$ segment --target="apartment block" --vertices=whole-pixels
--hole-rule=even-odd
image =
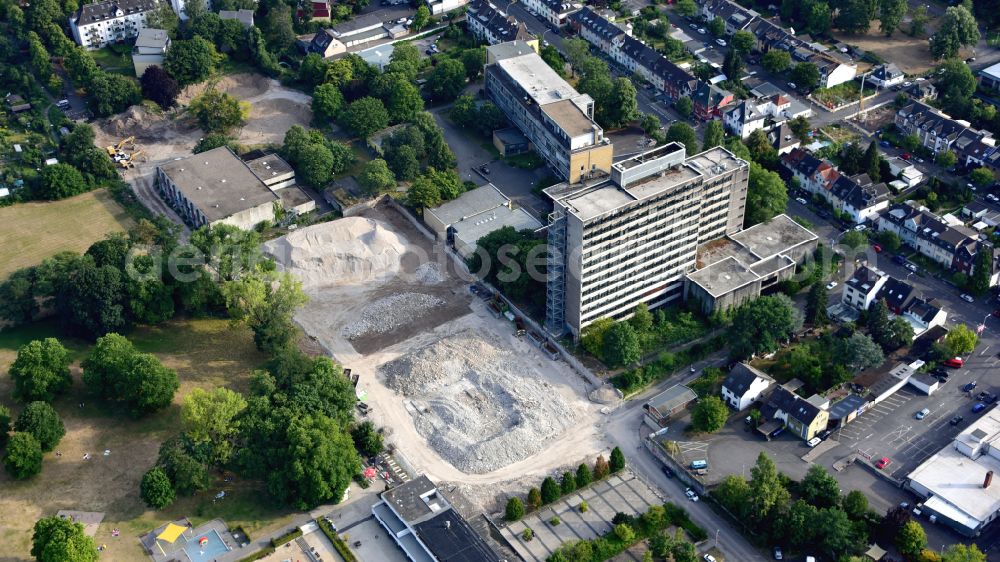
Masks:
[[[749,165],[720,146],[689,157],[680,143],[670,143],[614,164],[610,174],[557,184],[544,191],[554,204],[547,236],[549,245],[546,326],[553,333],[571,332],[575,336],[592,321],[602,317],[627,318],[640,301],[652,308],[683,299],[685,274],[695,269],[698,244],[740,231],[743,225]]]
[[[126,41],[137,37],[142,29],[146,27],[146,13],[158,8],[161,4],[159,0],[110,0],[104,2],[85,4],[70,18],[69,22],[74,40],[80,45],[89,50],[99,49],[107,45]]]
[[[612,145],[610,140],[604,137],[603,130],[594,120],[594,100],[588,95],[579,93],[544,62],[531,46],[521,40],[488,47],[485,81],[487,95],[518,129],[530,140],[536,151],[560,177],[572,183],[580,182],[581,178],[600,172],[610,173],[612,161]]]

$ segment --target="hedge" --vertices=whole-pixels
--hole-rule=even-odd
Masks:
[[[271,539],[271,545],[276,548],[293,540],[303,535],[301,529],[297,528],[285,534],[275,538]]]
[[[253,562],[261,559],[275,552],[276,548],[272,546],[266,546],[260,550],[250,555],[239,560],[238,562]]]
[[[340,537],[338,533],[334,531],[331,524],[324,519],[315,520],[319,527],[331,542],[339,554],[343,557],[346,562],[358,562],[357,558],[349,548],[346,542]]]

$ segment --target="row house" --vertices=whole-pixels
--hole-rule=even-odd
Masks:
[[[898,110],[893,123],[906,135],[917,135],[922,146],[935,153],[951,149],[963,163],[968,160],[966,150],[982,145],[994,146],[995,142],[991,133],[974,129],[967,121],[956,120],[923,102],[915,101]]]
[[[69,22],[74,40],[80,45],[89,50],[99,49],[111,44],[120,43],[136,38],[146,26],[146,14],[156,9],[161,5],[159,0],[111,0],[90,4],[85,4],[70,18]]]
[[[753,10],[745,8],[734,2],[727,0],[710,0],[701,6],[700,13],[706,20],[711,20],[717,18],[721,18],[725,23],[726,34],[731,35],[738,31],[746,29],[760,14]]]
[[[692,75],[669,60],[660,53],[631,36],[627,30],[621,28],[587,6],[569,16],[569,23],[583,39],[600,51],[605,53],[620,66],[650,82],[656,90],[663,93],[672,101],[682,97],[691,97],[699,86],[700,82]]]
[[[695,117],[700,120],[707,121],[712,119],[721,118],[723,109],[735,102],[735,95],[731,92],[727,91],[712,84],[701,82],[691,96]]]
[[[477,39],[490,45],[518,40],[523,41],[537,49],[537,40],[528,30],[525,24],[508,15],[486,0],[478,0],[469,4],[466,21],[468,29]]]
[[[800,148],[796,148],[781,157],[780,162],[798,182],[805,191],[822,197],[839,212],[848,214],[854,222],[858,224],[877,219],[880,212],[889,207],[890,191],[884,183],[875,183],[865,174],[850,176],[843,174],[830,162],[818,158]]]
[[[893,232],[906,244],[922,254],[952,271],[972,275],[974,271],[976,256],[979,251],[989,251],[998,254],[993,246],[979,240],[978,233],[962,225],[950,225],[932,213],[925,207],[917,207],[904,202],[891,207],[880,215],[877,224],[878,230]],[[996,257],[994,261],[994,269],[990,277],[990,285],[995,286],[1000,278]]]
[[[910,284],[892,277],[878,269],[860,265],[855,271],[851,278],[845,282],[841,300],[842,304],[860,311],[866,311],[874,304],[881,301],[885,302],[891,313],[904,319],[914,328],[914,339],[934,327],[943,326],[947,318],[947,313],[934,298],[929,300],[917,295],[915,288]]]
[[[556,0],[523,0],[522,4],[530,11],[535,13],[541,18],[545,20],[551,25],[561,27],[567,23],[569,17],[575,10],[573,4]]]

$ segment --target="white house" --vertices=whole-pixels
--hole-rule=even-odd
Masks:
[[[771,384],[775,382],[771,377],[759,370],[744,363],[736,364],[724,381],[721,392],[722,399],[730,406],[740,412],[759,400],[763,392],[769,388]]]
[[[438,15],[461,7],[468,4],[468,0],[428,0],[427,3],[432,15]]]
[[[160,0],[110,0],[103,2],[83,5],[69,20],[71,30],[74,40],[80,45],[89,50],[98,49],[110,44],[118,43],[135,38],[146,25],[146,13],[160,7]]]
[[[909,162],[897,157],[891,157],[886,159],[890,169],[890,173],[894,175],[908,187],[913,187],[921,183],[924,179],[923,173]]]
[[[748,137],[756,130],[764,129],[766,118],[765,114],[757,110],[757,104],[750,100],[743,100],[723,115],[723,124],[726,130],[732,134],[744,139]]]
[[[875,300],[877,296],[889,278],[887,274],[879,270],[865,266],[860,266],[855,271],[852,277],[845,282],[842,297],[842,304],[858,310],[867,310]]]
[[[905,76],[903,72],[893,63],[889,63],[876,68],[867,76],[866,80],[881,88],[888,88],[904,82]]]
[[[567,17],[575,11],[573,4],[556,0],[523,0],[524,7],[552,25],[561,27],[567,23]]]

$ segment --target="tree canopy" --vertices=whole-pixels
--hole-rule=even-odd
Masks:
[[[14,397],[22,402],[35,401],[51,401],[59,394],[65,391],[71,383],[69,367],[70,361],[69,353],[56,338],[47,338],[43,340],[34,340],[18,349],[17,356],[9,371],[14,383]]]
[[[219,61],[220,57],[214,45],[202,37],[196,36],[190,39],[174,41],[164,57],[164,70],[182,86],[199,82],[211,75]]]
[[[779,214],[784,212],[787,206],[788,199],[786,185],[777,173],[765,169],[755,162],[751,160],[750,165],[749,182],[747,194],[746,219],[747,224],[756,224],[768,221]]]
[[[801,321],[790,299],[781,293],[758,298],[747,303],[736,311],[729,331],[730,353],[734,359],[745,359],[757,353],[769,353],[777,350],[780,342],[789,338],[801,325]]]
[[[220,92],[213,87],[206,90],[191,101],[189,109],[197,119],[202,129],[209,133],[218,132],[225,133],[244,124],[245,120],[249,114],[249,104],[241,102],[228,93]]]
[[[302,291],[300,282],[288,273],[262,272],[247,275],[224,284],[223,289],[228,309],[233,321],[247,325],[253,332],[256,346],[263,352],[274,353],[289,346],[295,334],[295,329],[290,317],[298,307],[306,302],[307,298]]]
[[[111,333],[99,338],[92,353],[83,363],[83,379],[89,391],[102,399],[119,403],[135,417],[159,410],[169,405],[179,385],[179,381],[175,372],[163,366],[155,356],[138,352],[129,340],[118,334]]]
[[[38,442],[43,451],[52,451],[65,434],[65,427],[59,415],[51,405],[45,402],[36,401],[28,404],[18,416],[13,426],[13,431],[27,433],[33,436]]]
[[[713,433],[721,429],[725,424],[728,418],[729,410],[719,397],[713,395],[700,398],[693,410],[691,416],[693,428],[697,431]]]
[[[941,20],[939,27],[930,40],[930,52],[937,59],[947,59],[955,57],[962,47],[973,46],[979,41],[980,37],[979,29],[975,19],[963,5],[946,7],[944,16]]]
[[[37,521],[33,529],[31,555],[39,562],[96,562],[101,558],[95,541],[85,533],[84,525],[70,519],[56,516],[42,518]]]

